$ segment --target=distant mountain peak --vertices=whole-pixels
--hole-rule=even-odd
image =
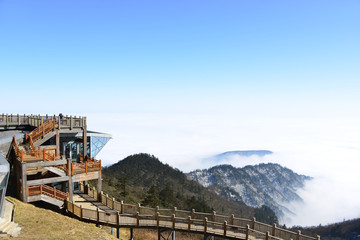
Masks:
[[[273,154],[273,152],[268,150],[236,150],[234,151],[230,151],[224,152],[220,154],[215,155],[214,158],[218,160],[225,158],[234,157],[236,156],[241,157],[249,157],[254,156],[263,157],[267,155]]]
[[[276,213],[278,217],[283,217],[284,215],[291,214],[291,210],[286,208],[284,204],[293,201],[302,201],[296,190],[303,188],[306,180],[311,180],[311,178],[303,175],[300,175],[287,168],[275,163],[263,163],[256,165],[250,165],[240,168],[236,168],[230,165],[219,165],[206,169],[193,171],[187,174],[188,179],[193,180],[206,187],[210,188],[219,195],[236,202],[243,201],[246,205],[254,207],[260,207],[264,205],[268,206]]]

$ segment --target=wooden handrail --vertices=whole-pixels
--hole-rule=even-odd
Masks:
[[[33,196],[40,195],[44,194],[60,200],[66,200],[68,196],[68,193],[63,192],[57,189],[55,188],[57,187],[51,187],[47,185],[35,185],[37,186],[33,186],[27,187],[27,192],[28,196]]]
[[[262,231],[257,225],[262,225],[268,227],[275,227],[256,221],[255,219],[249,220],[251,219],[236,218],[232,215],[228,217],[220,215],[217,215],[210,220],[204,221],[205,218],[209,219],[210,217],[215,215],[215,213],[207,213],[195,212],[195,210],[190,211],[174,209],[164,209],[144,207],[139,204],[138,205],[130,204],[125,204],[107,196],[106,194],[101,193],[102,203],[122,215],[131,216],[136,219],[136,213],[139,213],[140,225],[141,228],[141,219],[148,218],[153,215],[154,223],[154,228],[162,221],[167,221],[170,229],[177,226],[177,224],[185,224],[181,230],[187,229],[195,232],[198,226],[207,227],[202,231],[212,235],[216,229],[221,229],[218,236],[229,237],[235,239],[234,234],[243,234],[242,239],[254,239],[258,237],[265,239],[267,235],[269,239],[275,240],[284,239],[284,237],[289,235],[281,235],[284,233],[298,237],[299,233],[292,232],[288,230],[277,227],[275,234],[267,230]],[[87,185],[88,195],[94,197],[96,190],[95,188],[91,188]],[[313,240],[317,240],[318,238],[302,235],[300,232],[301,239]],[[114,222],[113,226],[121,226],[116,223]],[[159,211],[163,211],[164,212],[160,215]],[[188,216],[183,216],[186,212]],[[176,215],[180,213],[181,217]],[[234,222],[240,223],[235,225]],[[84,207],[83,211],[87,211]],[[286,239],[290,239],[287,236]],[[255,229],[252,228],[254,225]],[[127,226],[131,224],[130,222]]]

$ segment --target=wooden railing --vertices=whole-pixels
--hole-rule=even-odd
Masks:
[[[27,187],[27,192],[28,196],[35,196],[44,194],[57,199],[62,200],[66,200],[68,197],[68,193],[65,193],[57,189],[55,188],[57,187],[51,187],[47,185],[39,185],[35,186],[31,186]]]
[[[233,215],[229,216],[215,214],[217,212],[208,213],[196,212],[194,208],[190,211],[184,210],[179,210],[175,207],[171,209],[166,209],[145,207],[138,204],[126,204],[122,201],[117,201],[113,198],[110,198],[101,192],[100,198],[102,203],[119,214],[119,223],[114,224],[117,214],[108,214],[110,220],[103,222],[94,215],[94,218],[89,218],[89,220],[94,220],[103,224],[106,223],[113,226],[137,226],[143,227],[148,226],[163,227],[167,227],[171,229],[178,229],[196,232],[202,232],[230,238],[241,239],[272,239],[276,240],[280,239],[313,240],[319,240],[320,236],[314,237],[303,235],[299,232],[294,232],[278,227],[275,223],[273,226],[256,221],[256,218],[250,219],[238,218]],[[98,194],[95,188],[91,188],[80,183],[80,190],[84,192],[87,188],[87,194],[91,197],[98,199]],[[80,214],[79,211],[83,211],[82,216],[87,216],[87,209],[82,209],[77,205],[78,209],[75,215]]]
[[[44,123],[40,125],[34,130],[28,134],[26,136],[26,140],[30,140],[30,138],[32,142],[35,142],[39,140],[44,137],[45,137],[45,135],[54,130],[58,124],[56,120],[54,119],[50,120],[50,119]]]
[[[58,128],[66,128],[70,129],[77,128],[82,128],[86,127],[86,117],[67,116],[69,115],[64,116],[60,115],[56,116],[56,115],[51,116],[47,115],[43,116],[39,115],[32,115],[6,114],[2,113],[4,114],[0,114],[0,127],[3,128],[7,127],[30,126],[37,127],[41,125],[48,120],[56,120],[59,124]]]
[[[96,210],[84,208],[73,203],[67,200],[65,206],[68,211],[82,220],[91,221],[95,223],[115,227],[141,227],[166,228],[174,230],[180,230],[198,233],[209,234],[216,236],[234,239],[241,239],[245,240],[252,239],[272,239],[277,240],[281,239],[314,240],[320,240],[319,236],[316,238],[302,235],[301,232],[295,233],[276,227],[278,232],[285,231],[293,234],[282,237],[279,237],[278,234],[274,235],[270,231],[264,232],[255,229],[249,224],[245,225],[240,225],[232,224],[227,221],[219,222],[215,220],[212,220],[212,214],[201,213],[200,215],[209,215],[201,219],[194,218],[190,215],[183,217],[176,215],[176,212],[171,214],[162,214],[161,209],[155,208],[149,208],[138,205],[125,204],[122,202],[117,204],[114,200],[108,199],[103,201],[104,204],[117,212],[105,212],[97,208]],[[250,223],[261,224],[255,220],[248,220]]]
[[[77,163],[73,162],[72,165],[72,170],[71,174],[73,175],[78,174],[92,172],[97,171],[101,171],[101,160],[95,161],[97,160],[89,160],[91,159],[87,160],[88,161]]]

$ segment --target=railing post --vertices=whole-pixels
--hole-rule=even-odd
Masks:
[[[246,240],[250,239],[249,238],[249,233],[250,227],[247,223],[246,230]]]
[[[156,206],[155,210],[155,214],[160,211],[158,210],[160,209],[159,206]]]
[[[173,207],[173,214],[176,215],[177,207]]]
[[[100,217],[99,214],[99,208],[98,207],[96,208],[97,212],[97,225],[99,225],[100,218],[99,220]]]
[[[266,240],[269,240],[269,232],[267,230],[266,235]]]
[[[122,201],[120,202],[121,206],[121,214],[125,213],[124,212],[124,202]]]
[[[252,229],[255,230],[255,228],[256,218],[254,217],[252,221]]]
[[[80,220],[82,220],[83,216],[83,209],[81,204],[80,206]]]
[[[136,225],[138,228],[140,224],[139,223],[140,219],[139,218],[139,212],[137,212],[136,215]]]
[[[70,115],[70,130],[72,130],[73,126],[73,122],[72,115]]]
[[[207,224],[208,220],[206,216],[204,219],[204,233],[207,233]]]
[[[320,240],[320,236],[318,234],[317,236],[317,240]]]
[[[172,228],[174,231],[175,227],[175,214],[173,214],[172,217]]]
[[[116,210],[115,209],[115,198],[112,198],[112,209]]]
[[[195,219],[195,209],[192,209],[191,214],[191,218],[194,219]]]
[[[20,118],[19,114],[17,114],[18,124],[19,126],[20,124]]]
[[[301,240],[301,231],[299,230],[298,229],[297,240]]]
[[[141,211],[141,204],[139,203],[138,202],[137,209],[140,215]]]
[[[191,216],[188,216],[188,231],[191,231]]]
[[[274,223],[273,226],[272,232],[272,236],[276,236],[276,223]]]
[[[156,214],[157,227],[159,228],[160,220],[160,216],[158,215],[160,215],[158,211]]]
[[[216,211],[213,211],[212,220],[213,221],[215,222],[216,215]]]
[[[60,131],[61,127],[61,125],[60,127],[61,123],[60,114],[58,117],[58,128]],[[54,116],[54,121],[56,118],[54,114]]]
[[[224,221],[224,235],[226,238],[227,230],[227,221]]]
[[[235,218],[233,213],[231,216],[231,225],[234,225],[234,218]]]

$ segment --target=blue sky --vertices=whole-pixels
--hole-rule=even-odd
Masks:
[[[242,1],[238,0],[198,1],[183,0],[179,1],[42,1],[0,0],[0,83],[1,111],[5,113],[59,113],[88,116],[89,129],[113,134],[113,139],[98,156],[108,165],[136,152],[148,152],[173,166],[185,171],[210,166],[201,160],[205,157],[225,151],[244,149],[268,149],[278,153],[274,160],[300,173],[316,177],[319,184],[303,196],[314,196],[315,200],[309,199],[309,208],[300,207],[307,219],[296,218],[294,224],[322,224],[360,216],[360,204],[349,197],[360,191],[357,179],[353,179],[360,167],[360,110],[360,1]],[[312,204],[322,197],[328,204],[328,208]],[[328,209],[342,209],[341,213],[335,214]],[[313,217],[314,205],[319,213]],[[339,187],[327,184],[333,180]],[[241,162],[230,162],[241,167]],[[335,194],[334,188],[343,191]]]
[[[356,100],[358,104],[360,40],[359,17],[360,5],[358,1],[304,1],[298,2],[278,1],[153,1],[8,1],[0,0],[0,78],[3,86],[8,87],[17,82],[17,92],[23,96],[29,91],[41,90],[46,97],[53,98],[53,91],[48,92],[49,86],[56,87],[64,97],[53,99],[56,111],[77,112],[78,108],[71,105],[70,97],[76,95],[81,87],[84,94],[100,96],[83,107],[85,113],[91,111],[114,112],[110,102],[115,102],[119,107],[115,112],[170,112],[173,106],[184,112],[211,112],[212,108],[205,103],[215,104],[220,112],[226,106],[243,108],[252,104],[257,108],[263,104],[280,105],[285,102],[298,106],[299,98],[307,104],[321,107],[327,103],[351,105]],[[46,105],[46,112],[55,108]],[[14,92],[8,91],[5,96],[10,97]],[[33,111],[24,107],[22,111]],[[12,107],[4,110],[11,111]],[[246,100],[247,104],[240,104]]]

